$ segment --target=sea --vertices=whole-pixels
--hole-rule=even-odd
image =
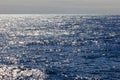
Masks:
[[[0,17],[0,80],[120,80],[120,15],[96,15],[68,14],[5,14],[1,14]]]

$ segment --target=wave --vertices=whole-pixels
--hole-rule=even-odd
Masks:
[[[37,69],[32,69],[26,68],[22,66],[7,65],[0,65],[0,80],[44,80],[46,76],[45,73],[44,73],[41,71]]]

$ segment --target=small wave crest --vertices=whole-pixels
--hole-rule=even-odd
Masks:
[[[18,66],[10,65],[12,66],[4,65],[0,65],[0,80],[44,80],[46,76],[41,70],[37,69],[30,69],[26,68],[23,66]]]

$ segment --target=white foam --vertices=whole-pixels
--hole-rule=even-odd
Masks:
[[[17,67],[19,66],[15,66],[11,65],[13,66],[4,65],[0,65],[0,80],[15,80],[20,79],[25,80],[25,79],[29,80],[27,79],[32,80],[44,80],[46,76],[41,70],[37,69],[29,69],[22,67],[24,66]]]

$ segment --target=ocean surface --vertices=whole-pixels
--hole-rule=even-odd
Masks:
[[[120,80],[120,15],[71,15],[64,14],[44,15],[29,15],[25,14],[27,15],[0,15],[0,80]]]

